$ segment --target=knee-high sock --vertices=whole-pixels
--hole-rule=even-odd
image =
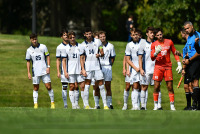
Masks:
[[[142,90],[141,91],[141,107],[144,107],[145,109],[145,105],[146,95],[146,91]]]
[[[78,105],[79,97],[79,90],[74,90],[75,103],[75,105]]]
[[[154,99],[154,107],[158,107],[158,99],[159,93],[153,93]]]
[[[187,104],[187,107],[191,107],[191,96],[190,92],[185,92]]]
[[[139,93],[139,89],[134,89],[133,92],[133,101],[134,107],[138,107],[138,99]]]
[[[49,90],[48,91],[51,102],[54,102],[54,94],[53,89]]]
[[[129,93],[129,91],[126,91],[124,88],[124,105],[127,105]]]
[[[62,95],[64,106],[67,106],[67,89],[63,90],[63,85],[62,88]]]
[[[75,107],[75,102],[74,91],[69,91],[69,97],[73,107],[74,105]]]
[[[81,97],[83,101],[83,106],[85,106],[84,99],[84,91],[81,91]]]
[[[145,110],[147,106],[148,94],[148,88],[146,91],[145,104]]]
[[[95,107],[99,106],[99,96],[94,96],[95,106]]]
[[[102,99],[102,100],[104,104],[104,106],[107,106],[106,93],[104,86],[105,85],[100,85],[99,87]]]
[[[89,106],[89,91],[90,85],[85,85],[84,94],[84,98],[85,106]]]
[[[161,99],[162,95],[160,91],[159,90],[158,101],[158,108],[161,108],[161,104],[162,100]]]
[[[112,105],[112,96],[107,96],[107,104],[108,106]]]
[[[34,104],[38,103],[38,91],[34,91],[33,89],[33,98]]]

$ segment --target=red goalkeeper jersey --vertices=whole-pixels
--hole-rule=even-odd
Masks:
[[[163,42],[159,42],[158,40],[152,43],[151,48],[151,58],[153,61],[156,60],[155,65],[155,67],[160,67],[158,68],[166,67],[164,68],[168,67],[171,68],[172,66],[172,64],[170,58],[170,51],[172,51],[172,53],[173,53],[176,60],[178,62],[180,61],[179,56],[175,55],[175,53],[176,49],[173,42],[171,41],[173,40],[168,39],[164,39],[164,41]],[[155,46],[157,46],[160,45],[162,46],[162,50],[161,51],[156,57],[154,56],[155,50]]]

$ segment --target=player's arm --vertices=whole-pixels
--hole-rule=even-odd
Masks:
[[[66,59],[68,58],[64,57],[63,56],[62,63],[63,69],[65,77],[68,78],[69,78],[69,76],[67,72],[67,70]]]
[[[80,57],[81,70],[81,74],[84,76],[87,76],[85,69],[85,65],[84,67],[85,61],[85,55],[83,53]]]
[[[61,77],[60,70],[60,61],[61,63],[60,58],[57,58],[56,61],[57,73],[57,77],[60,78]]]
[[[177,62],[178,66],[176,69],[176,72],[177,70],[179,74],[180,73],[182,72],[182,65],[180,61],[179,56],[175,54],[177,50],[176,49],[173,42],[171,40],[171,50]]]
[[[111,65],[113,65],[115,60],[115,57],[111,57]]]
[[[111,50],[111,55],[110,53],[111,57],[111,65],[113,65],[115,60],[116,53],[115,52],[114,45]]]
[[[187,65],[192,61],[198,57],[200,56],[200,54],[197,53],[197,52],[189,59],[185,59],[185,64]]]
[[[50,72],[50,57],[49,54],[46,58],[47,62],[47,68],[46,71],[48,75]]]
[[[140,74],[143,76],[145,73],[142,66],[143,62],[142,60],[143,56],[141,53],[138,57],[139,59],[139,64]]]
[[[151,48],[151,58],[153,62],[156,58],[158,54],[159,54],[162,49],[162,47],[160,45],[156,46],[155,47],[154,43],[152,43]]]
[[[96,54],[96,58],[101,57],[105,56],[104,55],[103,47],[101,45],[99,48],[99,52],[100,53]]]
[[[125,60],[126,57],[124,55],[123,62],[123,75],[126,76],[126,58]]]
[[[30,65],[30,60],[27,60],[27,67],[28,79],[31,80]]]
[[[140,68],[138,68],[134,65],[130,59],[130,56],[126,56],[126,62],[137,72],[141,71],[138,69]]]

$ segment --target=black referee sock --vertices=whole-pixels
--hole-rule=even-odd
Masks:
[[[197,87],[193,87],[193,97],[195,107],[197,104],[198,92],[199,88]]]
[[[191,96],[190,92],[185,92],[187,103],[187,107],[191,107]]]

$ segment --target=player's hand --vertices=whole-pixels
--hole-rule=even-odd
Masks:
[[[178,71],[178,73],[181,73],[182,69],[182,67],[181,62],[178,62],[178,68],[177,66],[176,71]]]
[[[126,75],[130,77],[130,75],[131,75],[129,70],[127,70],[126,73]]]
[[[199,38],[195,38],[195,44],[198,44],[199,40]]]
[[[67,79],[69,79],[69,75],[66,71],[64,74]]]
[[[185,71],[186,70],[182,69],[182,73],[181,73],[183,77],[185,75]]]
[[[123,69],[123,75],[126,76],[126,71],[127,70]]]
[[[163,48],[159,45],[157,46],[155,46],[155,54],[158,55],[162,49]]]
[[[50,74],[50,68],[46,68],[46,73],[49,74]]]
[[[144,70],[142,69],[141,68],[140,73],[143,77],[145,74]]]
[[[31,74],[29,72],[28,74],[28,79],[31,80],[32,78]]]
[[[59,71],[57,74],[58,79],[59,78],[61,78],[61,75]]]
[[[187,65],[190,63],[189,60],[190,59],[185,59],[185,60],[184,64]]]
[[[175,55],[180,56],[181,56],[181,53],[180,52],[176,50],[175,53]]]
[[[85,77],[87,76],[87,74],[85,70],[81,70],[81,74]]]
[[[136,68],[135,71],[138,72],[141,70],[138,68]]]
[[[100,56],[100,54],[96,54],[96,58],[99,58]]]

